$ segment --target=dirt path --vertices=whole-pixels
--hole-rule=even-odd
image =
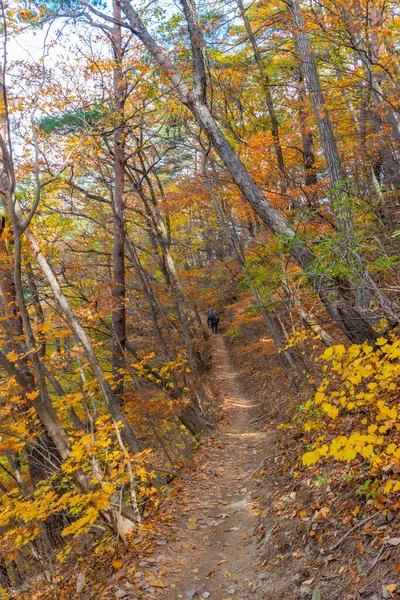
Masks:
[[[211,600],[246,599],[260,600],[264,597],[260,577],[260,554],[258,545],[261,534],[257,530],[259,519],[259,505],[256,482],[251,479],[251,475],[259,466],[266,451],[264,443],[265,433],[256,432],[250,421],[260,412],[248,397],[232,363],[222,336],[216,336],[215,374],[224,397],[223,408],[226,414],[222,424],[206,444],[201,456],[201,468],[182,487],[182,502],[174,539],[159,563],[164,573],[163,581],[168,582],[168,587],[163,590],[162,599],[175,600],[179,598],[207,598]]]

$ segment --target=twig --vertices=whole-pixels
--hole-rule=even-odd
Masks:
[[[370,566],[366,571],[359,575],[361,577],[362,577],[368,574],[376,565],[379,561],[381,557],[388,548],[386,548],[388,547],[383,545],[379,551],[376,557]]]
[[[367,522],[373,519],[378,515],[382,512],[381,511],[377,511],[377,512],[362,520],[351,528],[347,533],[343,536],[331,547],[328,549],[331,551],[335,550],[352,532]]]

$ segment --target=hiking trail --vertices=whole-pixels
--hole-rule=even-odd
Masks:
[[[252,478],[266,454],[266,433],[257,431],[252,422],[259,412],[255,403],[247,396],[242,382],[233,365],[224,338],[219,334],[215,339],[214,368],[215,377],[222,393],[224,417],[210,439],[205,442],[200,458],[200,466],[188,481],[184,481],[181,488],[182,498],[179,514],[175,512],[173,527],[175,531],[174,541],[170,543],[157,559],[163,574],[163,580],[167,585],[160,597],[166,600],[172,600],[192,598],[210,598],[210,600],[247,599],[260,600],[264,598],[260,551],[259,546],[264,531],[258,531],[260,508],[256,482]]]

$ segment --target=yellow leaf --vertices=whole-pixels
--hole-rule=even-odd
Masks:
[[[11,351],[6,355],[7,359],[11,362],[14,362],[18,360],[18,358],[19,358],[17,353],[13,351]]]
[[[389,592],[394,592],[397,588],[397,584],[388,584],[390,585],[386,585],[386,590]]]
[[[339,411],[337,407],[329,403],[324,402],[321,407],[324,412],[333,419],[335,419],[338,417]]]
[[[395,483],[394,480],[390,479],[386,482],[383,493],[386,495],[390,492]]]
[[[339,344],[341,345],[336,345],[334,348],[336,354],[341,358],[346,351],[346,350],[344,346],[345,345]]]
[[[39,391],[37,390],[31,393],[27,393],[26,396],[29,400],[33,400],[39,396]]]
[[[138,475],[141,479],[143,481],[147,481],[148,475],[148,473],[144,467],[139,467],[138,471]]]
[[[316,451],[306,452],[302,457],[302,461],[305,466],[309,466],[314,464],[319,460],[320,456],[321,456],[319,450],[314,450]]]
[[[322,456],[326,456],[328,454],[329,448],[326,444],[324,444],[319,448],[319,452],[321,455]]]
[[[123,563],[122,560],[118,559],[115,559],[112,564],[115,569],[118,570],[122,567]]]
[[[394,454],[397,448],[397,445],[393,443],[390,443],[386,449],[386,453],[389,454]]]
[[[365,458],[369,458],[373,453],[373,446],[374,445],[370,444],[365,446],[361,449],[361,455]]]
[[[349,462],[355,459],[357,455],[357,452],[354,447],[350,446],[347,446],[343,451],[343,459]]]

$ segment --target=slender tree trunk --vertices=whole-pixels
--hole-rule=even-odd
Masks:
[[[297,0],[285,0],[292,17],[295,28],[294,33],[294,37],[298,54],[301,61],[301,68],[316,119],[321,143],[328,169],[332,186],[343,184],[345,178],[337,146],[325,102],[316,65],[313,48],[309,39],[299,5]]]
[[[304,171],[304,186],[316,185],[317,181],[317,174],[315,168],[315,159],[313,145],[313,135],[310,128],[306,112],[306,92],[303,78],[300,71],[300,75],[297,88],[298,90],[300,102],[299,113],[300,127],[302,139]],[[314,193],[313,195],[312,202],[314,199]]]
[[[242,0],[236,0],[253,52],[255,60],[259,70],[262,85],[264,91],[267,108],[271,123],[271,128],[274,144],[274,150],[276,155],[277,163],[280,175],[280,189],[282,194],[286,194],[287,190],[286,175],[283,153],[279,133],[279,128],[278,121],[271,92],[271,86],[269,77],[264,65],[257,41],[246,13]]]
[[[112,350],[112,361],[114,388],[115,395],[119,397],[123,396],[124,384],[125,350],[126,338],[126,302],[125,267],[124,196],[125,174],[125,129],[124,120],[125,84],[122,66],[122,36],[120,23],[121,17],[121,9],[117,1],[113,0],[113,17],[117,22],[113,27],[112,39],[114,52],[113,85],[115,119],[114,134],[114,185],[112,206],[113,214],[113,277],[112,296],[113,300],[112,317],[112,329],[113,333]]]

